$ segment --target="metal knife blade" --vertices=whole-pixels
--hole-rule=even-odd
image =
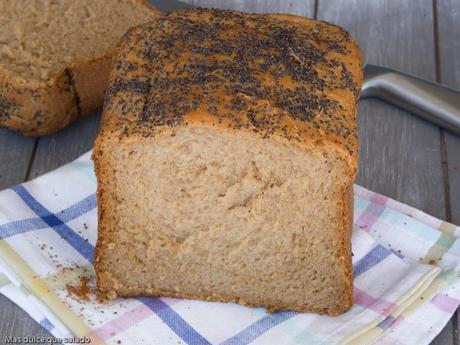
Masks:
[[[404,73],[389,68],[373,65],[366,65],[364,72],[364,81],[361,92],[360,98],[377,98],[399,107],[458,135],[460,135],[460,91]]]

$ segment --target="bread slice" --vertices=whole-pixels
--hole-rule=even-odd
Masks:
[[[144,0],[58,0],[1,0],[0,5],[0,125],[21,131],[25,135],[38,136],[52,133],[66,126],[80,116],[86,115],[102,105],[104,92],[108,77],[114,47],[122,35],[132,26],[144,23],[157,17],[158,12]]]
[[[265,306],[272,310],[291,310],[335,314],[346,311],[352,304],[352,274],[350,240],[352,215],[352,186],[357,170],[357,134],[355,117],[357,100],[362,78],[361,51],[346,31],[327,23],[290,15],[254,14],[217,10],[190,10],[166,15],[154,22],[132,29],[119,45],[104,107],[103,121],[93,154],[98,182],[99,229],[95,263],[98,289],[110,297],[143,295],[194,298],[216,301],[229,301],[254,306]]]

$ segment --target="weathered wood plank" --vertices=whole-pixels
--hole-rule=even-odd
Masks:
[[[39,325],[22,310],[7,298],[0,294],[0,314],[2,315],[0,319],[0,345],[4,345],[8,344],[6,341],[6,337],[14,336],[18,337],[29,336],[34,336],[47,338],[52,337],[44,328]]]
[[[460,2],[453,0],[437,1],[439,44],[440,70],[440,81],[444,84],[454,88],[460,89],[460,41],[457,36],[460,32]],[[460,136],[455,135],[445,132],[446,150],[446,156],[448,172],[450,191],[451,221],[460,225]]]
[[[450,201],[451,217],[451,221],[456,224],[460,224],[460,137],[446,132],[445,138],[446,144],[446,158],[448,170],[449,183],[450,191]]]
[[[378,101],[368,100],[360,102],[358,120],[361,145],[360,152],[360,165],[358,182],[364,186],[426,211],[440,218],[444,218],[445,212],[442,169],[440,162],[440,148],[439,129],[409,114]],[[318,11],[319,18],[327,20],[349,29],[358,41],[364,52],[366,62],[396,68],[431,80],[435,80],[435,67],[431,0],[413,2],[403,1],[366,1],[356,0],[350,1],[334,0],[332,1],[320,1]]]
[[[100,111],[98,113],[80,120],[63,130],[51,136],[42,137],[39,139],[34,159],[31,165],[29,179],[32,179],[61,166],[75,159],[92,148],[98,130],[100,119]]]
[[[454,334],[456,334],[456,325],[453,321],[451,319],[441,332],[436,337],[430,344],[431,345],[457,345],[456,340]]]
[[[416,207],[441,218],[445,218],[444,184],[441,160],[441,146],[439,129],[400,110],[375,100],[369,100],[360,102],[358,123],[361,143],[358,183],[366,187]],[[340,25],[348,29],[357,39],[364,52],[366,62],[388,66],[432,80],[436,78],[436,70],[434,49],[432,4],[431,0],[412,2],[400,0],[385,1],[347,0],[319,1],[318,17]],[[443,332],[434,340],[433,344],[453,344],[453,325],[450,321]]]
[[[24,181],[29,164],[30,159],[34,148],[35,140],[34,138],[27,138],[16,132],[4,128],[0,128],[0,190],[2,190],[16,184]]]
[[[460,42],[457,35],[460,31],[460,2],[453,0],[440,0],[435,3],[437,12],[439,59],[439,78],[442,83],[455,88],[460,89]],[[450,220],[456,224],[460,224],[460,137],[446,132],[444,133],[445,147],[445,167],[447,167],[450,208]],[[460,313],[457,309],[455,320],[456,324],[454,331],[454,336],[455,344],[459,344]]]
[[[283,13],[287,13],[312,17],[314,13],[314,0],[292,0],[288,1],[284,0],[272,0],[268,1],[264,0],[182,0],[183,2],[200,7],[205,7],[238,10],[248,12]]]
[[[154,5],[157,9],[161,11],[176,10],[184,9],[189,8],[193,8],[194,6],[187,4],[183,1],[171,0],[149,0],[150,3],[154,4]]]

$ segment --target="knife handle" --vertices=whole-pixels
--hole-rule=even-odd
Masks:
[[[406,74],[392,69],[374,65],[366,65],[365,70],[365,80],[361,92],[361,98],[378,98],[412,113],[445,129],[460,135],[460,91],[453,89]]]

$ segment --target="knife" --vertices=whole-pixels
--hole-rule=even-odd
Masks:
[[[373,65],[366,65],[364,72],[364,81],[361,92],[360,99],[367,98],[377,98],[396,106],[397,106],[460,136],[460,91],[404,73],[389,68]]]

